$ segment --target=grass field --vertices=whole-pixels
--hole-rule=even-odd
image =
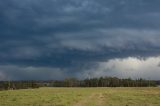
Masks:
[[[158,87],[156,88],[44,88],[34,89],[20,90],[0,91],[0,106],[160,106],[160,88]]]

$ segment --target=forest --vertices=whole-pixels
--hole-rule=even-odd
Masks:
[[[159,82],[160,81],[148,80],[142,79],[142,78],[134,80],[130,78],[125,79],[121,79],[116,77],[102,77],[98,78],[88,78],[83,80],[79,80],[75,78],[67,78],[63,80],[48,80],[44,81],[40,80],[24,81],[0,81],[0,90],[21,89],[37,88],[42,87],[154,87],[158,86]]]

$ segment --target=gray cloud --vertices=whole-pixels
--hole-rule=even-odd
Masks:
[[[22,66],[10,65],[1,65],[0,68],[0,73],[1,71],[0,76],[1,80],[23,80],[21,79],[25,80],[29,79],[30,80],[45,80],[52,79],[50,80],[55,79],[62,79],[70,75],[64,70],[59,68],[45,67],[36,67],[30,66],[26,67]]]
[[[121,59],[120,58],[114,59],[110,59],[110,60],[106,62],[102,62],[96,63],[99,65],[95,68],[91,68],[87,70],[86,70],[84,75],[90,75],[90,77],[110,76],[114,76],[122,78],[132,78],[136,79],[137,78],[141,78],[157,80],[159,79],[160,69],[160,67],[158,65],[160,61],[160,57],[149,57],[145,59],[141,59],[133,57],[130,57]]]
[[[28,68],[26,67],[35,67],[31,70],[35,70],[39,67],[48,70],[53,70],[40,72],[36,71],[34,72],[39,74],[36,78],[38,80],[43,72],[44,78],[45,79],[49,73],[58,73],[57,68],[62,76],[56,78],[62,78],[64,68],[66,70],[63,74],[69,73],[73,73],[65,76],[75,76],[79,77],[79,74],[84,75],[86,70],[90,69],[92,67],[96,68],[99,62],[106,62],[112,59],[132,57],[145,58],[159,56],[160,52],[160,48],[159,44],[160,40],[160,20],[159,22],[160,14],[160,6],[159,8],[160,1],[156,0],[152,1],[148,0],[136,0],[132,1],[128,0],[97,0],[46,0],[48,1],[40,0],[27,0],[23,1],[19,0],[6,0],[4,1],[0,1],[0,50],[0,65],[7,67],[5,68],[1,67],[0,69],[9,70],[14,70],[12,71],[0,71],[1,78],[4,79],[8,76],[15,76],[9,78],[18,79],[29,79],[34,78],[35,74],[24,74]],[[14,68],[6,69],[6,68],[14,65]],[[112,71],[117,73],[118,77],[118,71]]]

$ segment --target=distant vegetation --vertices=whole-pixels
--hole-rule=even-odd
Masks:
[[[79,80],[75,78],[68,78],[64,80],[58,80],[40,81],[1,81],[0,84],[0,90],[18,89],[39,88],[37,87],[153,87],[157,86],[157,85],[156,81],[150,80],[141,79],[134,80],[130,78],[126,79],[121,79],[114,77],[102,77],[98,78],[93,78],[89,79]]]
[[[41,83],[42,85],[41,86],[59,87],[155,87],[157,86],[156,81],[150,80],[141,79],[141,78],[136,80],[130,79],[132,78],[125,79],[121,79],[114,77],[101,77],[99,78],[94,78],[82,80],[78,80],[75,78],[69,78],[62,81],[50,81],[42,83]]]
[[[9,90],[14,89],[12,90],[17,89],[24,89],[35,88],[39,88],[39,84],[38,86],[37,81],[1,81],[0,84],[0,90]]]

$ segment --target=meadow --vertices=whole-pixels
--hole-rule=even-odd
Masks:
[[[0,91],[0,106],[160,106],[160,87],[151,87],[128,88],[123,88],[119,87],[113,88],[49,88],[49,87],[43,88],[33,89],[13,90],[4,91]]]

